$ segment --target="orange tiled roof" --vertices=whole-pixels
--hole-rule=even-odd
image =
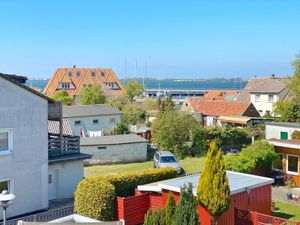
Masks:
[[[66,89],[67,93],[72,97],[79,94],[81,89],[83,85],[94,84],[105,86],[110,83],[116,83],[119,88],[115,89],[109,89],[105,88],[105,91],[112,94],[121,94],[123,90],[123,86],[111,68],[79,68],[73,67],[75,68],[58,68],[52,76],[44,90],[44,92],[47,96],[51,96],[56,93],[59,89],[58,90],[59,83],[69,83],[74,86],[74,88]]]
[[[228,95],[237,95],[238,93],[237,91],[233,90],[211,90],[207,92],[204,96],[204,98],[212,100],[225,100],[225,96]]]
[[[188,100],[191,106],[195,112],[200,113],[204,115],[223,116],[243,116],[249,107],[253,107],[254,106],[250,103],[230,102],[222,100],[211,100],[199,97],[193,97]],[[257,116],[258,112],[254,107],[252,114],[253,116]]]

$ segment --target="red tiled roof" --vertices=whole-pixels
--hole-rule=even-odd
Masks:
[[[251,103],[249,103],[227,102],[223,100],[207,100],[204,98],[190,98],[189,100],[190,104],[194,111],[200,113],[204,115],[223,116],[242,116],[246,110],[250,107]]]
[[[211,90],[207,92],[204,96],[204,98],[212,100],[225,100],[225,96],[228,95],[237,95],[238,93],[237,91],[233,90]]]
[[[300,139],[291,139],[287,140],[275,139],[270,139],[270,141],[275,142],[287,144],[298,145],[300,145]]]

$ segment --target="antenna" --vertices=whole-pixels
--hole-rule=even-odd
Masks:
[[[126,79],[127,73],[127,60],[125,55],[124,68],[124,76]]]
[[[137,57],[135,57],[135,67],[134,78],[136,81],[137,71]]]
[[[145,61],[145,73],[143,79],[143,86],[145,89],[145,78],[147,75],[147,61]]]

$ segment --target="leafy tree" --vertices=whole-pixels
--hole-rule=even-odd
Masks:
[[[181,195],[180,201],[176,208],[174,218],[172,224],[173,225],[199,225],[199,217],[197,207],[197,202],[195,198],[193,192],[192,185],[190,182],[188,186],[184,186],[181,190],[180,197]]]
[[[52,99],[61,101],[63,105],[71,105],[73,101],[72,97],[70,97],[66,91],[67,90],[61,90],[57,92],[52,96]]]
[[[123,110],[123,107],[128,103],[128,99],[124,96],[120,95],[107,95],[106,98],[107,103],[111,105],[114,108],[121,110]]]
[[[300,131],[295,130],[292,134],[292,139],[300,139]]]
[[[131,80],[133,81],[129,81],[125,87],[125,97],[126,95],[128,99],[132,102],[134,98],[134,97],[139,96],[143,93],[144,89],[143,85],[141,84],[137,81]]]
[[[182,153],[185,142],[189,141],[193,128],[197,125],[197,121],[192,117],[188,115],[183,115],[178,112],[173,110],[174,111],[168,111],[159,115],[157,119],[152,123],[153,134],[152,141],[156,144],[163,150],[170,150],[178,156]]]
[[[223,154],[221,150],[217,148],[216,143],[212,142],[206,158],[204,169],[200,177],[199,184],[197,190],[197,197],[199,204],[200,204],[209,211],[212,216],[212,224],[217,224],[217,218],[229,209],[230,205],[230,190],[225,168],[225,164],[223,158]]]
[[[278,156],[274,149],[274,146],[263,140],[259,140],[261,141],[256,141],[251,145],[244,148],[242,150],[239,154],[240,155],[229,155],[225,157],[226,169],[238,172],[250,173],[251,172],[258,166],[260,166],[271,165],[272,161],[278,157]]]
[[[135,125],[138,124],[144,124],[146,120],[146,112],[141,105],[139,105],[133,102],[130,102],[123,106],[123,119],[124,123],[129,124]]]
[[[165,225],[172,225],[172,220],[175,213],[176,205],[176,203],[173,195],[170,191],[168,197],[165,208]]]
[[[159,209],[155,210],[149,209],[146,214],[144,220],[144,225],[165,225],[165,220],[164,211],[163,209]]]
[[[106,99],[101,88],[101,86],[97,85],[94,84],[94,85],[86,87],[83,87],[80,94],[81,95],[80,102],[82,105],[99,104],[104,104],[106,101]]]
[[[158,102],[159,112],[161,113],[165,113],[163,112],[174,110],[175,106],[175,103],[173,101],[171,96],[168,96],[168,97],[162,100],[159,97]]]
[[[282,118],[278,118],[278,121],[285,122],[300,122],[300,51],[296,56],[296,58],[292,63],[294,69],[294,73],[293,77],[289,78],[287,81],[287,86],[290,92],[289,93],[288,99],[278,101],[274,104],[273,109],[273,113]]]
[[[116,129],[115,127],[113,133],[116,135],[124,134],[128,134],[129,132],[129,130],[127,124],[126,125],[123,121],[122,123],[117,123],[116,125]]]

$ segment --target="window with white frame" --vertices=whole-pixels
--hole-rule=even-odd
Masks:
[[[274,101],[274,95],[268,95],[268,101],[269,103],[273,103]]]
[[[0,192],[4,191],[2,190],[6,190],[10,191],[10,181],[8,180],[0,180]]]
[[[7,152],[8,152],[12,151],[12,129],[0,129],[0,153]]]
[[[255,95],[255,102],[260,102],[260,95]]]
[[[278,158],[274,160],[273,161],[272,166],[273,170],[276,170],[283,171],[283,155],[282,153],[278,153]]]
[[[294,174],[298,175],[299,171],[298,164],[299,157],[295,155],[287,155],[287,173]]]

